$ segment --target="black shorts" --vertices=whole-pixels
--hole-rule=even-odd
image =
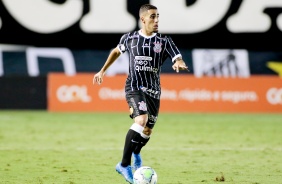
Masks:
[[[130,110],[130,116],[132,119],[139,115],[146,114],[148,114],[148,121],[146,124],[146,126],[152,129],[156,123],[159,111],[160,104],[160,100],[152,97],[148,95],[142,91],[131,91],[126,93],[126,100],[129,106]]]

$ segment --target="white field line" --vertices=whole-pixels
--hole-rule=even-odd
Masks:
[[[153,147],[155,148],[149,147],[143,148],[147,150],[158,151],[282,151],[282,147],[270,148],[267,147],[263,148],[252,147],[248,148],[174,148],[169,148]],[[33,151],[31,150],[38,151],[45,151],[43,150],[50,151],[66,151],[70,150],[77,151],[103,151],[108,150],[110,151],[123,150],[123,148],[101,148],[103,147],[95,148],[86,147],[68,148],[60,148],[42,147],[14,148],[4,147],[0,147],[0,151]]]

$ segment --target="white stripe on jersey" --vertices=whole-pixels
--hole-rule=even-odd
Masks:
[[[155,33],[151,36],[145,36],[139,31],[135,31],[122,35],[119,45],[123,44],[129,54],[129,73],[128,77],[126,81],[125,90],[128,91],[139,90],[143,85],[144,92],[153,97],[159,99],[161,94],[160,77],[161,68],[164,61],[169,57],[173,60],[177,55],[177,57],[181,56],[180,52],[173,42],[170,37]],[[152,58],[152,60],[147,59],[145,58]]]

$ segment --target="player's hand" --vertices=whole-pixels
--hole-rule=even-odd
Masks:
[[[96,83],[100,85],[103,81],[104,73],[100,71],[99,73],[98,71],[98,73],[94,75],[93,80],[93,85]]]
[[[174,71],[175,70],[178,74],[180,70],[187,70],[189,72],[188,66],[186,66],[185,62],[182,60],[177,60],[172,67]]]

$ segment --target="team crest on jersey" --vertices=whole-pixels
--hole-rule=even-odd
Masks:
[[[162,44],[163,43],[158,42],[154,42],[154,46],[155,45],[153,48],[154,52],[159,53],[162,51],[162,46],[161,48]]]
[[[139,110],[146,111],[147,111],[147,107],[145,102],[143,101],[139,102],[138,101],[139,106]]]

